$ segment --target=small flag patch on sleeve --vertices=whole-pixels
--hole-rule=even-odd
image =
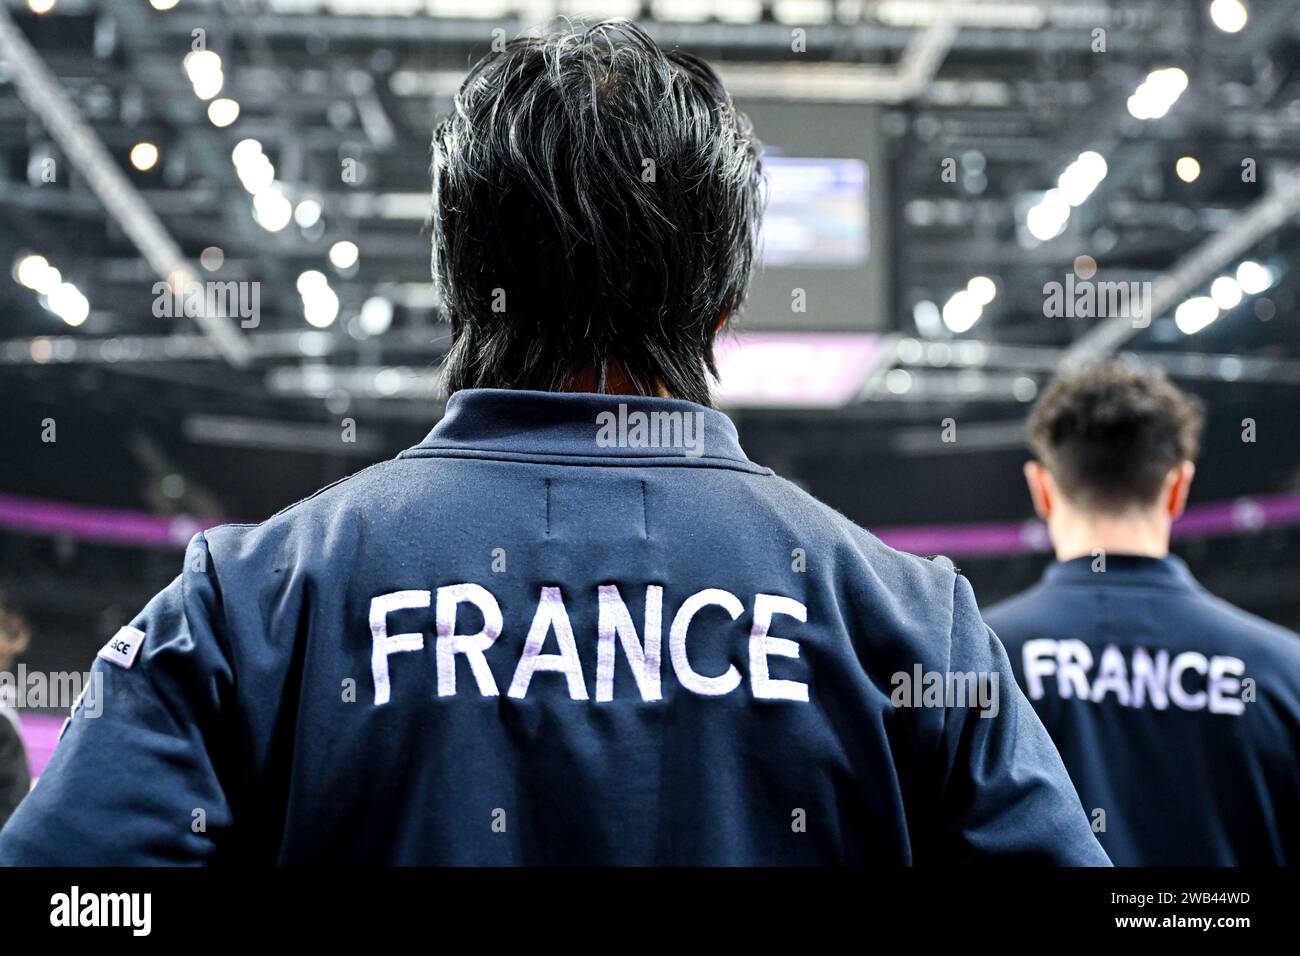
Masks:
[[[128,626],[124,626],[99,650],[97,657],[124,668],[132,668],[145,636],[144,631]]]

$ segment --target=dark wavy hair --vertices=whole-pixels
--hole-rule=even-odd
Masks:
[[[709,405],[708,372],[716,376],[712,345],[719,321],[740,308],[749,279],[761,213],[759,144],[710,65],[690,54],[661,50],[645,32],[627,21],[613,20],[542,37],[515,39],[477,62],[433,136],[433,277],[454,331],[444,370],[446,392],[475,387],[563,390],[593,371],[597,390],[605,391],[615,368],[639,394],[654,394],[660,385],[674,396]]]
[[[1041,398],[1029,418],[1029,440],[1036,456],[1052,473],[1063,494],[1081,507],[1105,513],[1120,513],[1133,506],[1153,505],[1171,468],[1197,457],[1204,414],[1199,400],[1182,392],[1158,369],[1135,369],[1117,362],[1089,368],[1056,381]]]

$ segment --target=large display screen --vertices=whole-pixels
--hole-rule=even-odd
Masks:
[[[781,331],[876,331],[888,328],[888,237],[883,148],[875,108],[859,105],[778,102],[761,100],[737,104],[751,117],[756,137],[764,144],[763,160],[767,205],[760,240],[760,257],[741,322],[741,328]]]
[[[868,203],[868,167],[863,160],[802,158],[769,154],[763,159],[769,197],[763,223],[761,248],[762,264],[769,267],[809,266],[839,268],[859,268],[866,265],[870,246]]]

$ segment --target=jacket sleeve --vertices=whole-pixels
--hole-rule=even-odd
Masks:
[[[97,655],[84,693],[75,707],[47,768],[0,835],[0,865],[138,865],[197,864],[212,861],[230,830],[232,814],[225,779],[234,732],[227,726],[234,683],[227,653],[216,631],[220,599],[205,540],[200,534],[189,543],[184,571]]]
[[[941,777],[940,820],[944,857],[955,862],[1015,862],[1076,866],[1107,866],[1111,863],[1093,834],[1089,822],[1053,742],[1019,688],[1002,644],[981,618],[969,583],[959,575],[955,583],[949,672],[955,674],[974,673],[995,689],[988,706],[948,707],[940,742]]]

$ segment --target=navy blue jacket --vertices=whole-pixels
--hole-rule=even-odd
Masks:
[[[420,445],[321,491],[260,524],[218,527],[192,539],[182,574],[98,655],[106,693],[101,717],[77,710],[43,777],[0,837],[0,863],[375,862],[397,864],[889,864],[1006,859],[1062,864],[1107,863],[1047,734],[1015,686],[1003,648],[981,620],[969,584],[944,566],[895,551],[746,457],[727,416],[677,400],[482,390],[456,393],[443,419]],[[995,706],[894,706],[895,677],[952,670],[1002,678]]]
[[[1300,636],[1248,614],[1203,591],[1179,559],[1107,555],[1103,566],[1090,556],[1051,565],[1037,586],[988,610],[985,618],[1005,643],[1018,679],[1056,743],[1088,813],[1106,826],[1099,839],[1116,865],[1181,865],[1300,864]]]

